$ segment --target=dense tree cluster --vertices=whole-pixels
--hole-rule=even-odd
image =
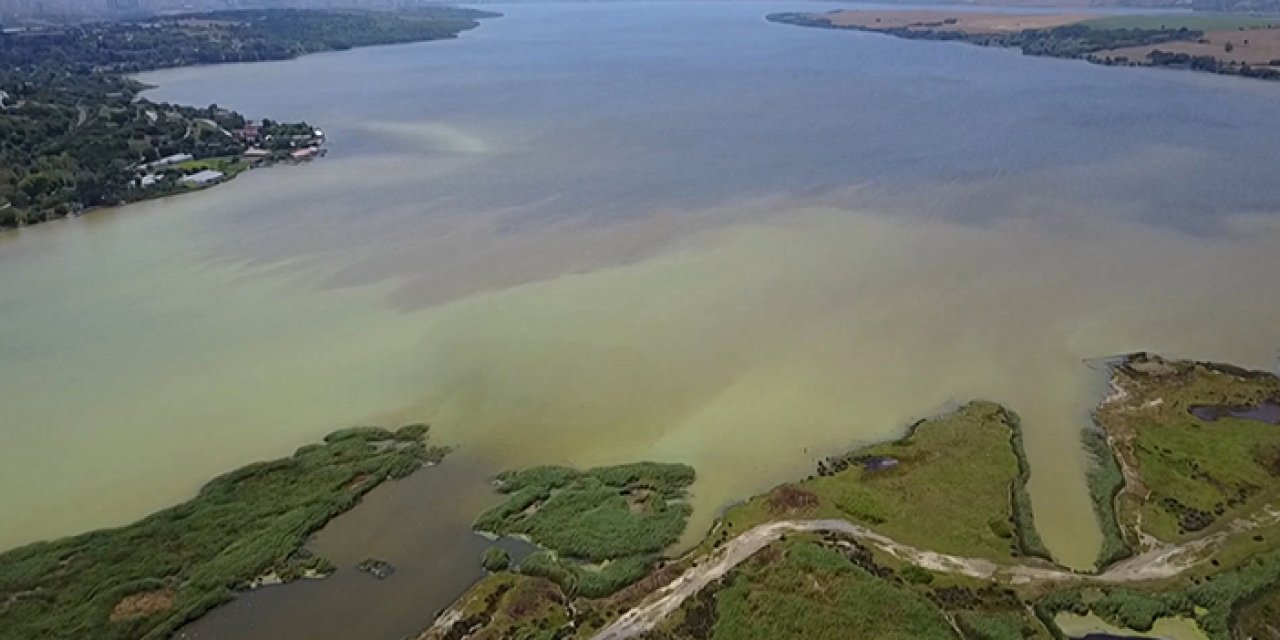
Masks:
[[[138,182],[138,166],[174,154],[191,154],[196,159],[241,154],[249,145],[227,133],[245,126],[243,115],[211,105],[205,109],[154,103],[137,96],[143,87],[126,74],[159,68],[198,64],[288,59],[306,53],[360,46],[447,38],[476,25],[475,19],[489,14],[453,8],[433,8],[394,13],[291,10],[227,11],[122,22],[105,22],[0,34],[0,227],[14,227],[69,215],[91,207],[116,204],[173,191],[174,181],[161,181],[144,190]],[[290,139],[312,132],[307,123],[265,123],[262,134],[277,134],[267,148],[288,148]]]
[[[1150,64],[1157,66],[1183,67],[1198,70],[1230,75],[1237,75],[1272,80],[1280,80],[1280,71],[1269,67],[1255,67],[1246,63],[1224,62],[1211,55],[1192,55],[1185,53],[1168,52],[1157,49],[1150,53],[1148,57]]]
[[[997,46],[1015,48],[1028,55],[1068,58],[1084,58],[1101,51],[1129,47],[1184,41],[1194,41],[1203,37],[1203,32],[1185,28],[1169,29],[1097,29],[1077,24],[1045,29],[1029,29],[1001,34],[969,33],[961,30],[903,27],[875,30],[884,33],[909,39],[962,41],[985,46]]]

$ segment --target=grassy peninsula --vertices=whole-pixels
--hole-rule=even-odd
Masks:
[[[946,414],[914,423],[901,440],[860,449],[819,463],[817,477],[780,487],[727,510],[714,534],[721,541],[765,522],[797,518],[845,518],[869,524],[898,541],[946,553],[1003,560],[1024,556],[1049,556],[1033,526],[1025,485],[1030,474],[1022,447],[1018,417],[996,403],[974,401]],[[920,513],[948,525],[920,527]]]
[[[1018,417],[998,404],[976,401],[911,426],[899,441],[869,446],[821,461],[814,477],[780,486],[728,509],[701,545],[602,597],[573,590],[533,559],[533,570],[495,571],[444,613],[420,638],[568,638],[674,640],[732,640],[758,637],[819,639],[852,637],[999,640],[1066,638],[1057,621],[1064,614],[1093,615],[1121,628],[1147,632],[1159,621],[1188,625],[1212,640],[1280,637],[1274,622],[1280,603],[1280,406],[1280,377],[1228,366],[1134,354],[1113,361],[1109,374],[1113,390],[1095,411],[1096,426],[1084,435],[1098,467],[1090,482],[1109,541],[1096,573],[1081,573],[1055,565],[1037,536],[1024,485],[1032,471],[1024,460]],[[553,509],[556,531],[593,531],[595,503],[622,514],[617,491],[577,494],[578,509]],[[556,495],[540,489],[482,516],[481,522],[525,523],[509,530],[537,531],[538,514]],[[579,472],[534,470],[529,478],[583,477]],[[517,482],[512,496],[536,482]],[[577,480],[555,481],[562,488]]]
[[[363,495],[386,480],[404,477],[423,466],[441,460],[447,449],[426,443],[426,425],[409,425],[393,431],[367,426],[332,433],[320,444],[304,446],[290,457],[253,464],[211,480],[193,499],[126,526],[26,546],[0,554],[0,638],[7,640],[55,639],[156,640],[166,638],[184,624],[254,585],[325,575],[334,567],[302,548],[308,536],[337,515],[352,508]]]
[[[100,207],[177,193],[228,178],[253,165],[288,158],[292,152],[314,148],[320,141],[308,123],[249,122],[243,115],[217,105],[194,107],[151,102],[140,95],[145,87],[128,75],[154,69],[191,65],[288,59],[309,53],[362,46],[451,38],[491,13],[437,6],[396,12],[288,10],[224,11],[0,32],[0,228],[30,225]],[[182,179],[203,170],[216,171],[193,181]]]
[[[879,11],[839,10],[825,13],[779,13],[766,16],[769,21],[802,26],[863,31],[910,39],[960,42],[1016,49],[1027,55],[1080,59],[1109,66],[1153,66],[1185,69],[1269,80],[1280,80],[1280,19],[1245,15],[1142,15],[1102,17],[1068,14],[1020,14],[935,10]]]

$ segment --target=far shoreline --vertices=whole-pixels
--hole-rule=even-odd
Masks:
[[[963,43],[979,46],[1019,50],[1023,55],[1080,60],[1104,66],[1167,68],[1280,82],[1280,17],[1256,14],[1157,13],[1125,13],[1101,12],[1089,7],[1072,7],[1032,12],[1003,10],[1016,8],[998,5],[976,8],[967,5],[955,8],[881,9],[840,9],[819,13],[792,12],[772,13],[764,17],[769,22],[806,27],[867,32],[905,39]]]

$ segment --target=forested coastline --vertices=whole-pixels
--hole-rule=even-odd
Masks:
[[[108,206],[179,192],[202,183],[181,182],[183,175],[216,166],[226,178],[249,166],[287,157],[291,150],[314,143],[308,123],[254,122],[251,135],[240,135],[249,121],[242,114],[214,105],[199,108],[152,102],[140,96],[145,87],[128,75],[149,70],[200,64],[284,60],[309,53],[365,46],[451,38],[495,14],[445,6],[393,12],[294,10],[223,11],[0,33],[0,228],[18,227],[76,214],[95,207]],[[187,160],[158,173],[146,168],[162,159],[178,157]],[[243,157],[255,145],[265,147],[256,159]]]

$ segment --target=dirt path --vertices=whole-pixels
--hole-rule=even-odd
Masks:
[[[937,572],[957,574],[985,580],[1000,579],[1013,583],[1084,581],[1112,583],[1134,582],[1174,577],[1203,560],[1205,551],[1219,545],[1228,534],[1280,519],[1280,512],[1267,509],[1262,519],[1236,522],[1228,531],[1177,546],[1169,545],[1151,549],[1139,555],[1114,565],[1101,575],[1080,574],[1056,568],[1026,564],[1000,565],[988,560],[947,555],[906,545],[845,520],[796,520],[767,523],[748,530],[701,559],[672,582],[651,594],[639,605],[628,611],[594,636],[594,640],[619,640],[631,638],[650,630],[681,606],[685,601],[769,544],[790,532],[826,532],[844,534],[917,566]]]

